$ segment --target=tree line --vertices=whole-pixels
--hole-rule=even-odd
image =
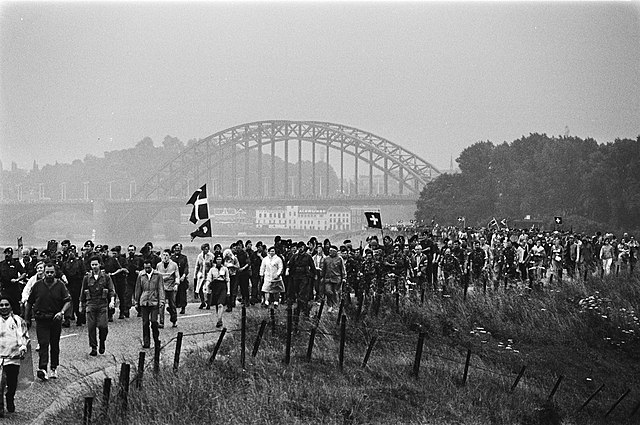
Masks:
[[[465,149],[456,160],[461,172],[457,174],[443,174],[428,184],[421,193],[417,206],[416,219],[428,222],[455,224],[459,217],[465,217],[466,225],[485,226],[494,217],[513,223],[528,216],[550,224],[556,216],[564,217],[564,227],[571,226],[581,231],[602,230],[640,230],[640,136],[636,139],[616,139],[613,143],[599,144],[592,138],[583,139],[576,137],[550,137],[545,134],[531,134],[512,142],[495,145],[489,141],[478,142]]]

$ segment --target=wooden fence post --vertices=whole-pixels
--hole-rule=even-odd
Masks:
[[[559,387],[562,380],[563,380],[563,376],[561,375],[560,375],[553,388],[547,399],[549,401],[551,401],[553,398]]]
[[[344,359],[344,353],[346,338],[346,315],[342,315],[341,318],[340,340],[339,357],[339,366],[341,370],[343,369]]]
[[[341,321],[341,319],[343,315],[344,307],[344,299],[345,298],[341,297],[339,307],[337,320],[336,325],[339,325]]]
[[[160,356],[161,350],[160,343],[159,339],[154,342],[154,357],[153,361],[154,365],[153,371],[155,375],[156,374],[159,373],[160,361]]]
[[[320,302],[320,304],[316,315],[315,322],[315,326],[318,326],[320,322],[324,306],[325,302],[324,296]]]
[[[467,384],[466,383],[468,376],[468,372],[470,363],[471,355],[471,351],[472,350],[468,349],[466,359],[463,377],[462,384],[463,386]]]
[[[218,352],[225,334],[226,334],[227,330],[226,328],[222,328],[220,335],[212,353],[209,359],[209,364],[213,363]]]
[[[142,386],[143,377],[144,371],[144,366],[146,354],[145,352],[140,352],[139,354],[139,358],[136,377],[136,386],[135,384],[136,389],[140,389]]]
[[[284,361],[286,365],[290,364],[291,351],[292,333],[292,306],[288,304],[287,309],[287,331],[285,351],[285,359]]]
[[[183,332],[178,332],[177,337],[175,351],[173,368],[174,372],[178,370],[182,343],[183,337]]]
[[[84,398],[83,419],[83,425],[89,425],[91,424],[91,420],[93,407],[93,397],[86,397]]]
[[[108,412],[110,400],[111,388],[112,382],[111,378],[105,378],[103,382],[103,388],[102,411],[102,416],[107,417],[108,417]]]
[[[246,325],[247,319],[246,306],[242,304],[241,321],[241,354],[240,352],[241,360],[241,365],[244,370],[245,367],[245,359],[246,353],[245,355],[246,339]]]
[[[258,334],[255,341],[252,353],[252,357],[254,357],[257,355],[260,343],[265,329],[267,324],[267,320],[263,320],[261,323]]]
[[[612,406],[606,413],[604,416],[607,417],[610,413],[614,412],[613,411],[624,398],[629,394],[631,390],[629,389],[627,389],[622,395]]]
[[[579,413],[584,407],[586,407],[591,400],[605,387],[605,384],[603,384],[586,400],[578,410]]]
[[[311,329],[306,358],[309,363],[311,360],[313,347],[314,345],[314,341],[317,330],[317,329],[318,328],[314,327]]]
[[[526,365],[523,365],[515,380],[510,389],[510,392],[514,392],[520,380],[524,374],[526,367]]]
[[[370,341],[367,348],[364,359],[363,358],[362,368],[366,368],[366,366],[373,348],[377,340],[377,336],[375,334]]]
[[[418,377],[419,373],[419,371],[422,355],[425,336],[425,332],[420,332],[416,349],[415,359],[414,361],[413,372],[414,376]]]
[[[396,312],[398,315],[400,312],[400,296],[399,292],[396,292],[395,296]]]
[[[128,408],[128,398],[130,374],[130,365],[127,363],[121,363],[121,369],[119,379],[119,390],[118,397],[120,404],[119,408],[122,415],[126,415],[126,412]]]

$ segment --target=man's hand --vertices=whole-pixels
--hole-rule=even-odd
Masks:
[[[24,359],[25,356],[27,351],[27,347],[25,345],[21,345],[19,349],[19,353],[20,359]]]
[[[54,320],[60,320],[60,322],[63,318],[64,314],[63,312],[59,312],[54,315]]]
[[[109,309],[114,309],[115,307],[115,301],[113,300],[111,300],[109,304]]]
[[[85,312],[85,306],[84,304],[80,304],[79,309],[79,313],[84,314]]]

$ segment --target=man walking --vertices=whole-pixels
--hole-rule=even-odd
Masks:
[[[99,353],[104,355],[105,349],[105,343],[108,332],[108,309],[113,309],[115,305],[115,289],[110,275],[105,272],[100,270],[100,260],[95,257],[90,260],[91,272],[84,276],[80,298],[80,311],[86,314],[86,318],[88,330],[89,342],[91,350],[89,356],[97,356],[96,346],[98,346],[96,338],[96,328],[99,333]]]
[[[10,246],[4,250],[5,260],[0,262],[0,288],[4,294],[8,296],[11,303],[13,313],[17,315],[21,314],[20,307],[21,290],[22,292],[21,282],[26,276],[26,274],[18,259],[13,258],[13,250]]]
[[[322,266],[321,276],[324,287],[327,304],[329,308],[329,312],[333,313],[340,295],[341,286],[346,282],[346,274],[344,262],[342,257],[338,256],[338,250],[336,246],[331,245],[329,251],[329,256],[324,259]]]
[[[163,277],[164,291],[165,291],[164,298],[168,303],[167,309],[169,313],[171,323],[172,321],[172,327],[177,327],[177,316],[176,297],[177,287],[180,280],[180,277],[178,265],[170,259],[171,252],[168,248],[161,253],[161,262],[157,264],[156,271]],[[164,308],[159,313],[159,327],[164,328]]]
[[[53,263],[46,263],[44,271],[45,277],[34,284],[25,307],[25,317],[31,317],[31,310],[36,320],[36,330],[39,347],[39,363],[37,377],[45,382],[49,378],[54,379],[58,378],[57,368],[59,364],[59,344],[62,326],[62,321],[66,313],[71,307],[71,297],[63,282],[55,277],[56,271]],[[49,362],[49,349],[51,353],[51,366],[49,375],[47,375],[47,369]]]
[[[154,271],[151,259],[147,258],[143,264],[143,271],[138,275],[136,283],[134,296],[136,307],[142,314],[143,336],[143,348],[150,348],[150,324],[153,334],[154,342],[159,345],[159,331],[158,316],[159,310],[163,310],[165,302],[164,299],[165,294],[162,275]]]

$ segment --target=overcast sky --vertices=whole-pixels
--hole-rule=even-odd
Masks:
[[[464,148],[482,139],[500,143],[536,132],[554,135],[570,134],[603,142],[640,136],[640,2],[575,3],[559,2],[514,3],[408,2],[150,2],[136,3],[6,2],[0,2],[0,159],[7,170],[13,160],[21,167],[30,167],[34,159],[42,164],[83,159],[87,153],[100,156],[107,151],[132,147],[147,135],[159,145],[167,134],[183,140],[201,138],[242,123],[272,119],[329,121],[362,129],[404,146],[438,167],[447,168]]]

